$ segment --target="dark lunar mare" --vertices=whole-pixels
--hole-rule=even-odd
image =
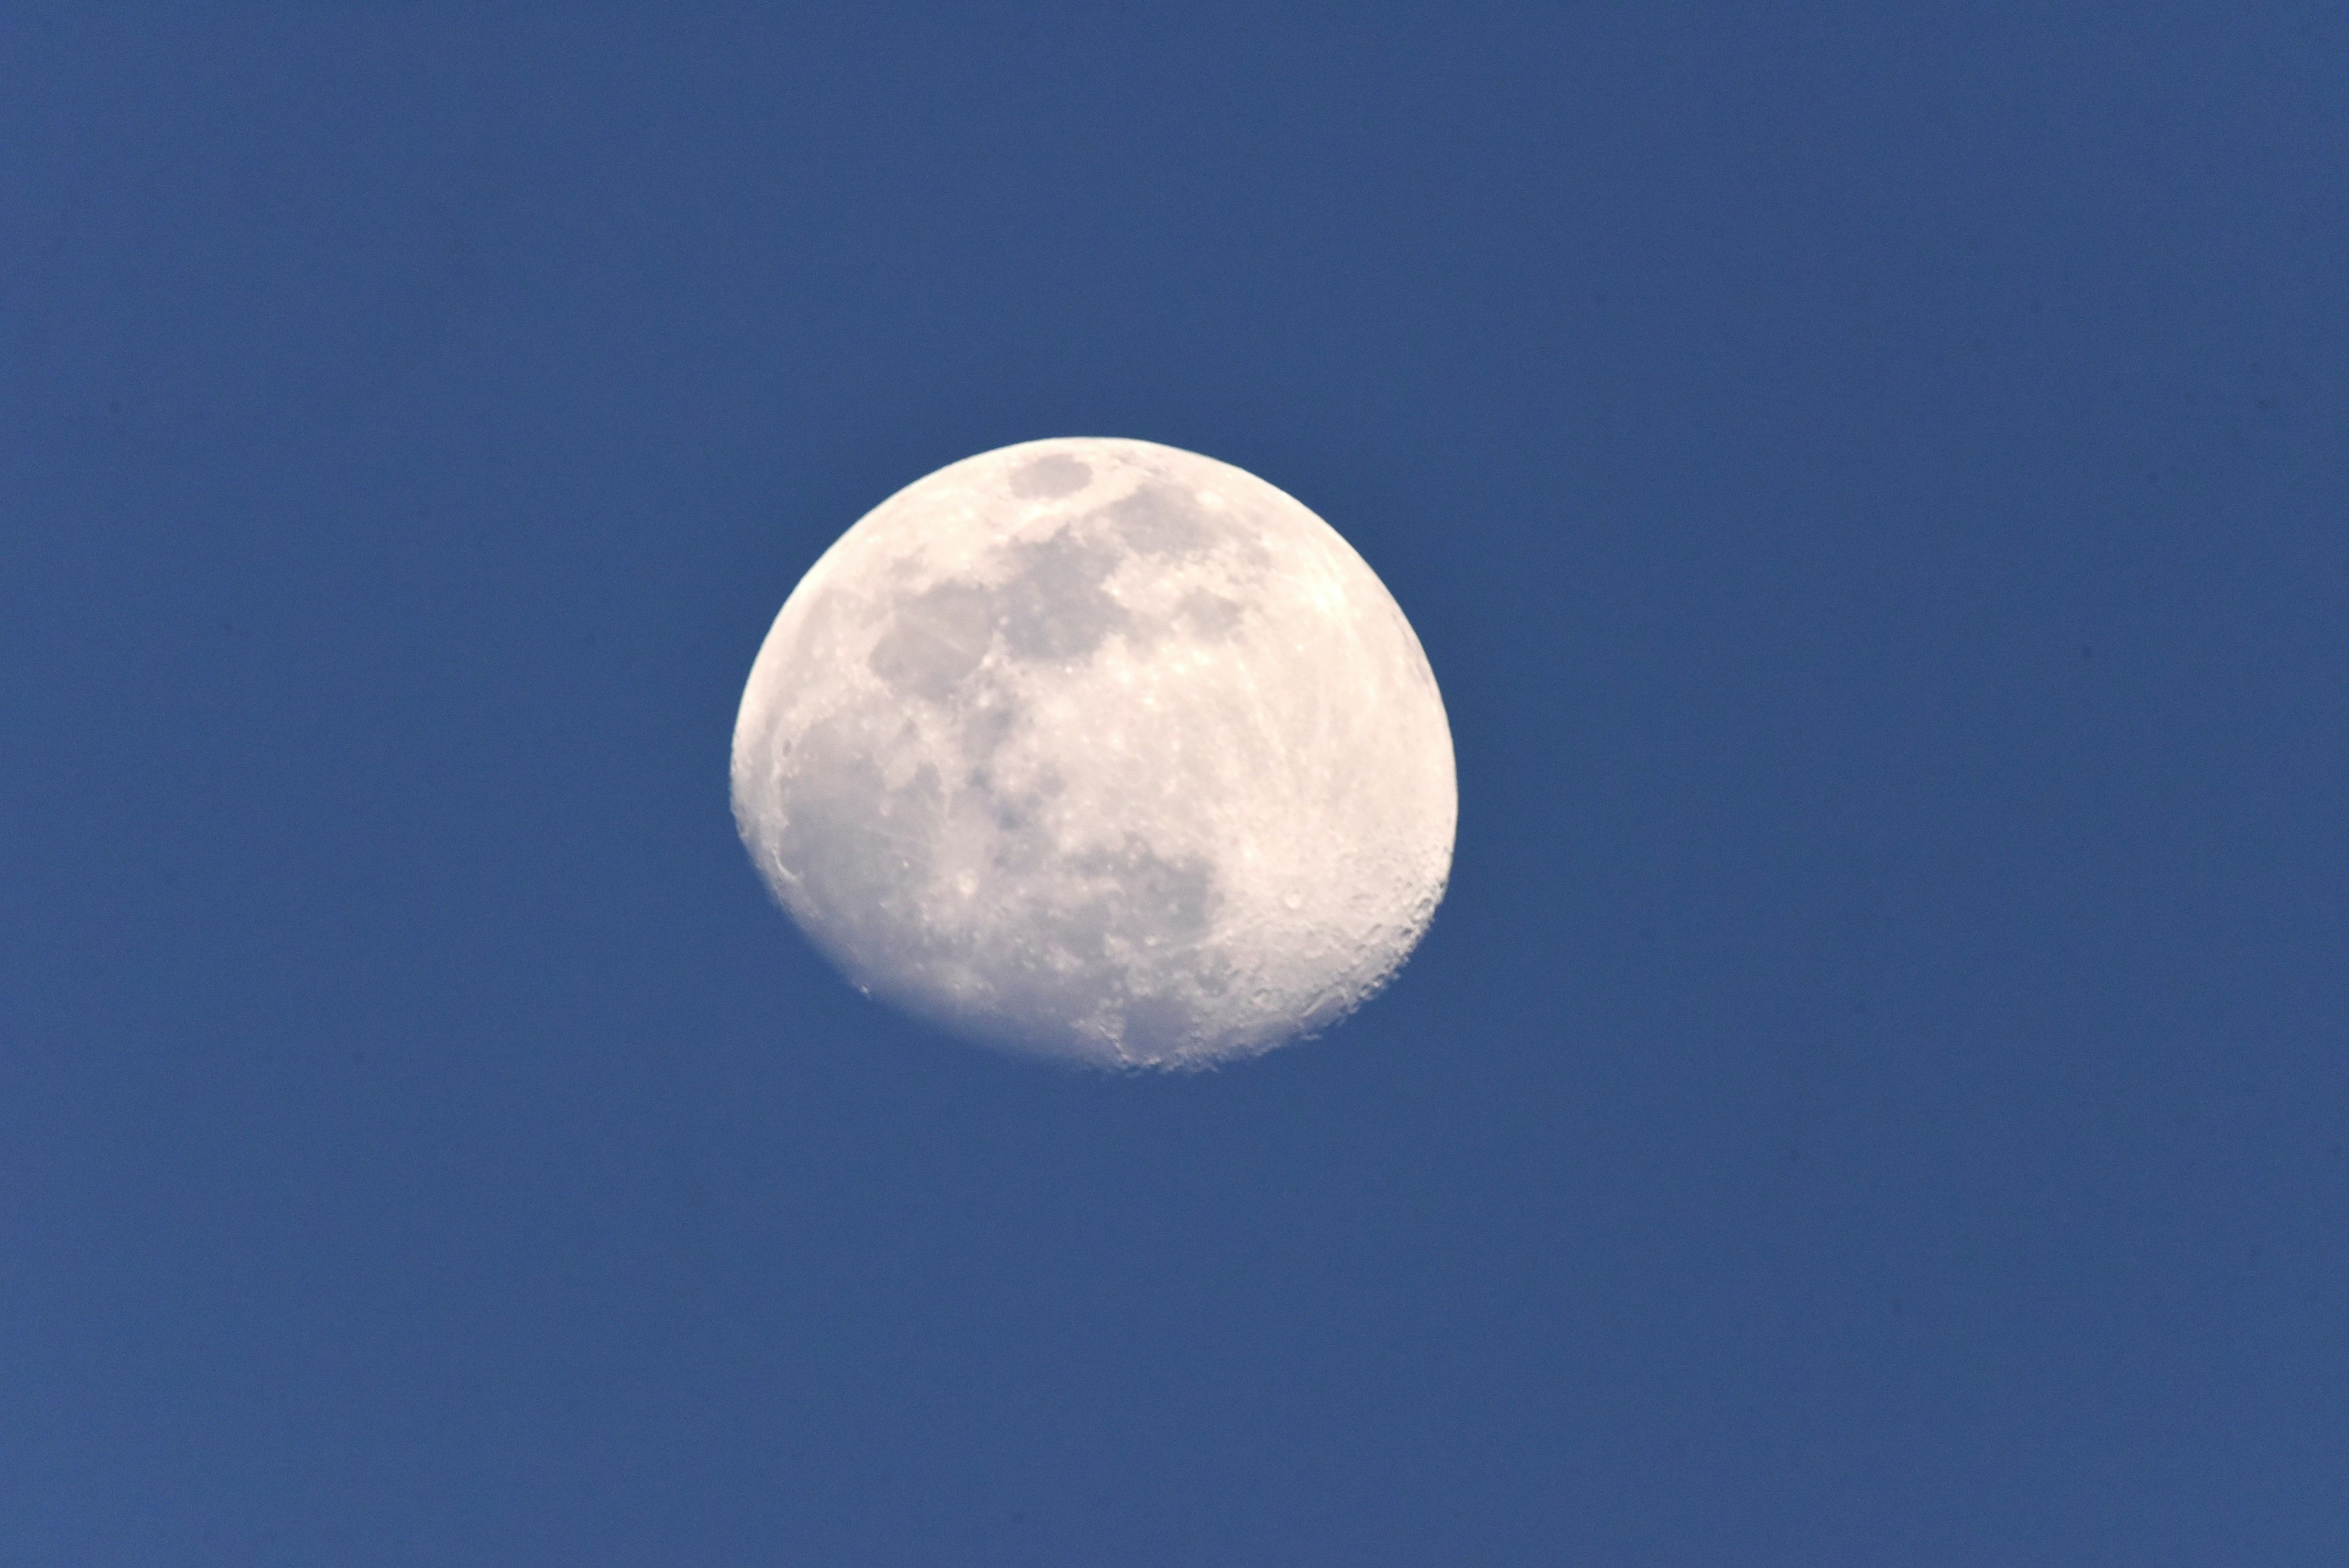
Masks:
[[[952,1028],[1018,1048],[1083,1052],[1106,1034],[1140,1058],[1174,1054],[1206,1036],[1207,1010],[1235,984],[1231,962],[1203,948],[1225,900],[1207,856],[1166,856],[1135,832],[1113,845],[1071,849],[1047,826],[1059,780],[1049,773],[1024,789],[1007,784],[994,761],[1025,721],[1009,666],[1083,664],[1121,634],[1143,649],[1167,638],[1216,642],[1236,636],[1247,613],[1240,602],[1201,587],[1186,593],[1169,617],[1136,618],[1107,587],[1121,565],[1136,556],[1173,562],[1222,551],[1243,583],[1268,566],[1264,546],[1238,521],[1206,510],[1184,488],[1148,480],[1128,496],[1071,519],[1043,538],[1009,542],[988,554],[974,575],[936,584],[902,603],[872,649],[868,665],[893,700],[955,718],[965,766],[950,780],[926,763],[898,788],[888,788],[873,743],[900,723],[885,709],[837,714],[811,727],[793,748],[781,790],[786,825],[774,848],[787,872],[787,899],[833,960],[862,988]],[[946,834],[977,822],[991,829],[988,857],[968,903],[944,888],[938,858]],[[1054,454],[1017,468],[1007,482],[1015,497],[1044,500],[1081,491],[1092,476],[1085,463]]]

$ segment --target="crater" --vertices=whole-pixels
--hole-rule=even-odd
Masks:
[[[1008,648],[1018,658],[1043,660],[1071,660],[1094,652],[1111,633],[1125,626],[1127,615],[1102,586],[1118,563],[1113,552],[1084,543],[1065,529],[1040,542],[1017,547],[1021,567],[996,593],[997,616]]]
[[[948,582],[922,592],[896,614],[870,655],[869,667],[895,692],[942,702],[983,660],[992,639],[995,615],[988,590],[974,583]]]
[[[1195,589],[1185,596],[1176,609],[1175,621],[1187,634],[1199,640],[1224,640],[1233,636],[1243,616],[1243,607],[1237,601],[1204,589]]]
[[[1194,941],[1206,931],[1220,900],[1211,864],[1202,857],[1164,857],[1143,838],[1130,835],[1117,850],[1098,849],[1071,858],[1072,867],[1082,873],[1107,880],[1111,888],[1093,907],[1102,934],[1145,949]]]
[[[1103,514],[1119,537],[1133,550],[1153,556],[1186,556],[1203,553],[1214,540],[1214,531],[1203,517],[1197,501],[1189,492],[1164,483],[1146,483],[1133,494],[1107,507]]]
[[[1034,459],[1014,471],[1009,480],[1009,489],[1015,496],[1024,499],[1050,499],[1067,495],[1083,488],[1091,481],[1091,469],[1080,460],[1062,454],[1053,454]]]
[[[1177,996],[1160,994],[1130,997],[1123,1005],[1118,1042],[1127,1058],[1153,1062],[1178,1055],[1185,1047],[1193,1045],[1205,1031],[1198,1009]]]

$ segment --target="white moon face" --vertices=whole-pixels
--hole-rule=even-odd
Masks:
[[[859,521],[816,563],[782,607],[751,670],[733,738],[731,800],[755,865],[803,931],[862,989],[962,1035],[1015,1052],[1102,1067],[1193,1067],[1258,1052],[1331,1024],[1384,984],[1423,933],[1447,883],[1457,811],[1446,713],[1419,641],[1382,583],[1333,529],[1288,495],[1236,467],[1141,441],[1082,438],[1034,441],[969,457],[911,484]]]

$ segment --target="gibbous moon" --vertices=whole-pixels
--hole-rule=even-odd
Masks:
[[[1019,1054],[1105,1068],[1194,1068],[1264,1051],[1335,1023],[1386,983],[1424,932],[1447,884],[1456,819],[1455,770],[1446,714],[1421,644],[1384,585],[1330,525],[1282,491],[1227,463],[1143,441],[1073,437],[1018,444],[957,462],[900,491],[848,529],[790,594],[750,671],[732,742],[732,805],[742,838],[771,889],[807,935],[858,988],[962,1036]]]

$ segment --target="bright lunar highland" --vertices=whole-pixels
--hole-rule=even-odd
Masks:
[[[1325,522],[1279,489],[1214,459],[1140,441],[1078,437],[1035,441],[972,456],[911,484],[860,520],[817,562],[784,604],[751,670],[732,743],[732,802],[740,833],[761,875],[802,929],[859,988],[964,1036],[1022,1054],[1103,1067],[1195,1067],[1259,1052],[1330,1025],[1379,990],[1419,941],[1447,884],[1456,817],[1455,768],[1444,710],[1426,659],[1402,612],[1370,567]]]

